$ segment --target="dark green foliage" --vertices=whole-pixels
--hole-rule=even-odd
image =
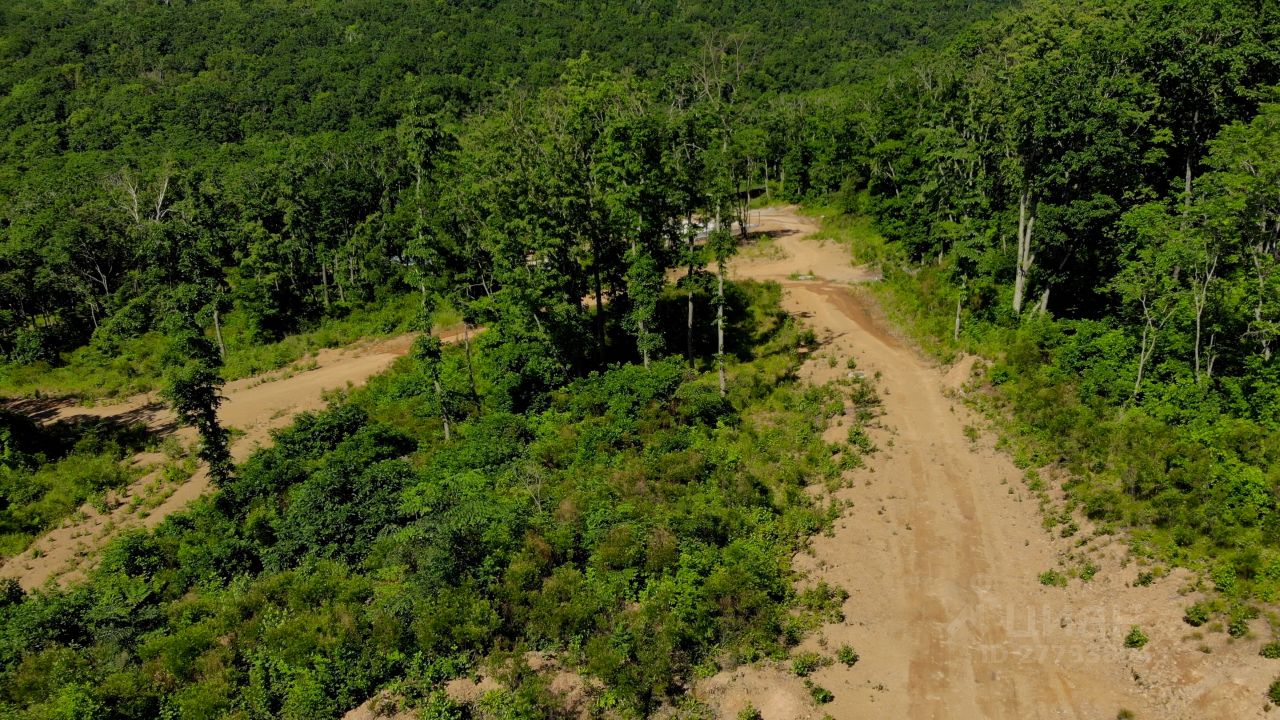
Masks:
[[[1280,659],[1280,642],[1273,641],[1263,645],[1259,652],[1260,656],[1270,659]]]
[[[844,166],[853,154],[844,141],[858,124],[835,98],[778,97],[866,79],[890,63],[884,57],[939,42],[1006,1],[908,3],[823,1],[786,5],[687,5],[669,0],[639,10],[620,2],[580,1],[537,12],[510,0],[475,6],[368,0],[352,3],[126,2],[79,8],[45,0],[22,0],[5,5],[0,25],[0,354],[0,385],[110,394],[156,387],[165,321],[173,308],[197,317],[238,377],[287,363],[306,351],[285,337],[310,330],[324,346],[327,326],[354,324],[367,333],[409,329],[421,306],[485,304],[464,313],[472,323],[519,306],[528,312],[512,322],[534,324],[563,355],[615,352],[647,357],[675,347],[657,327],[664,273],[686,249],[675,223],[718,206],[735,215],[747,192],[768,179],[794,197],[838,188],[863,171]],[[597,325],[574,310],[590,294],[614,299]],[[508,359],[527,379],[546,380],[556,367],[529,367]],[[698,83],[702,69],[714,72],[718,92]],[[614,344],[606,324],[630,336]]]
[[[269,558],[269,566],[282,567],[305,557],[341,558],[356,563],[366,554],[379,532],[399,519],[399,493],[412,474],[408,465],[398,460],[373,461],[356,454],[352,458],[340,457],[291,490],[276,527],[277,544]]]
[[[489,387],[498,407],[508,411],[521,411],[534,405],[550,390],[565,382],[569,377],[569,364],[558,344],[545,334],[529,328],[512,324],[503,324],[489,328],[478,345],[488,361],[481,366],[481,380]]]
[[[829,703],[835,700],[834,695],[830,690],[816,684],[812,680],[805,678],[805,686],[814,702],[820,705]]]
[[[419,358],[324,412],[303,415],[242,466],[216,496],[164,521],[155,531],[126,533],[111,545],[86,586],[28,596],[8,591],[0,604],[0,686],[17,717],[39,717],[57,703],[113,708],[118,717],[156,717],[169,707],[185,718],[240,713],[285,717],[335,717],[393,681],[435,717],[458,717],[461,710],[436,694],[442,682],[468,672],[488,657],[503,668],[504,691],[485,699],[481,711],[523,717],[543,714],[553,702],[538,674],[504,660],[532,648],[556,652],[568,665],[603,682],[614,702],[634,714],[655,710],[701,665],[718,657],[748,658],[783,653],[797,635],[796,615],[835,620],[848,593],[823,585],[795,597],[789,559],[829,518],[803,491],[806,483],[827,481],[839,472],[821,435],[835,389],[793,387],[795,328],[788,322],[767,332],[768,342],[735,371],[759,377],[722,399],[712,378],[667,359],[595,372],[538,396],[520,413],[504,412],[505,400],[491,394],[483,413],[460,416],[449,441],[407,408],[419,407]],[[439,363],[447,367],[466,352],[458,346],[442,348]],[[752,316],[772,323],[773,308],[751,308]],[[475,349],[478,368],[491,360]]]
[[[197,454],[207,465],[211,476],[219,485],[230,481],[233,469],[229,446],[229,434],[219,421],[217,412],[223,399],[220,392],[223,381],[220,374],[221,357],[207,338],[203,337],[188,318],[175,332],[166,356],[166,384],[162,392],[181,422],[195,428],[200,436],[200,444]]]
[[[46,530],[86,502],[100,500],[107,491],[120,489],[137,475],[123,461],[134,452],[153,446],[154,442],[142,424],[130,425],[94,418],[83,418],[40,426],[18,413],[6,412],[0,415],[0,441],[3,445],[3,455],[0,459],[0,554],[11,554],[22,550],[36,534]]]
[[[1211,610],[1209,604],[1205,602],[1197,602],[1187,607],[1184,616],[1184,621],[1193,627],[1198,627],[1204,625],[1211,618]]]

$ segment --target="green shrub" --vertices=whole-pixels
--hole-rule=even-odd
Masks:
[[[1273,641],[1263,645],[1259,653],[1262,657],[1270,659],[1280,659],[1280,641]]]
[[[1276,678],[1269,686],[1267,694],[1272,703],[1280,705],[1280,678]]]
[[[1068,583],[1067,576],[1059,571],[1051,569],[1041,573],[1039,576],[1039,583],[1045,586],[1066,587]]]
[[[801,592],[797,600],[799,607],[811,614],[814,620],[820,623],[838,623],[844,621],[843,605],[850,595],[847,590],[829,584],[825,581],[819,581],[816,585]]]
[[[793,658],[792,667],[794,674],[800,677],[806,677],[824,665],[823,659],[818,653],[812,652],[807,652],[798,655]]]
[[[834,700],[834,694],[826,688],[816,684],[806,678],[805,686],[814,702],[821,705],[829,703]]]
[[[864,428],[859,425],[854,425],[849,428],[847,438],[850,445],[856,448],[863,454],[872,454],[875,450],[875,446],[873,442],[866,432]]]
[[[1124,640],[1124,647],[1132,649],[1138,649],[1143,647],[1148,643],[1149,639],[1139,626],[1133,625]]]
[[[840,662],[849,667],[853,666],[859,661],[860,657],[853,647],[847,644],[843,644],[837,651],[836,659]]]
[[[1211,616],[1211,608],[1208,602],[1201,601],[1188,606],[1185,611],[1183,618],[1185,622],[1193,627],[1199,627],[1208,622]]]
[[[748,703],[749,704],[737,714],[737,720],[763,720],[763,717],[760,711],[752,704]]]
[[[1241,604],[1232,606],[1228,612],[1228,622],[1227,631],[1230,636],[1237,638],[1241,638],[1247,635],[1249,630],[1249,621],[1258,617],[1260,611],[1255,607]]]

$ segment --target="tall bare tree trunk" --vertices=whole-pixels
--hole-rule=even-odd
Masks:
[[[473,399],[478,397],[474,369],[472,361],[472,355],[470,337],[470,324],[464,319],[463,323],[464,337],[464,346],[472,397]]]
[[[215,301],[213,308],[212,315],[216,340],[218,344],[220,356],[225,360],[226,354],[226,350],[220,325],[220,314]]]
[[[1202,278],[1197,278],[1193,297],[1195,314],[1194,366],[1196,383],[1200,383],[1202,362],[1201,355],[1203,324],[1203,318],[1207,305],[1210,286],[1215,276],[1217,259],[1216,254],[1211,256],[1206,260],[1205,272]]]
[[[605,345],[605,333],[603,309],[602,284],[600,274],[598,255],[593,261],[593,289],[595,308],[594,326],[597,344],[597,358],[602,361]]]
[[[1184,208],[1188,214],[1192,205],[1193,177],[1193,157],[1195,152],[1198,148],[1197,138],[1198,132],[1199,110],[1198,109],[1193,112],[1192,133],[1192,144],[1188,149],[1185,161],[1184,196]]]
[[[642,317],[637,317],[637,344],[641,354],[643,367],[647,369],[650,364],[650,354],[647,346],[648,342],[647,325]],[[637,227],[631,243],[631,252],[634,259],[638,251],[638,245],[637,238],[641,229]]]
[[[647,347],[642,347],[641,349],[642,361],[643,367],[648,368],[650,364],[650,355]],[[638,320],[638,332],[641,337],[647,337],[647,330],[645,322],[642,320]]]
[[[1013,310],[1015,314],[1021,314],[1023,308],[1029,273],[1033,266],[1034,260],[1034,255],[1031,251],[1031,241],[1035,219],[1028,191],[1021,194],[1019,206],[1018,252],[1013,303]]]
[[[1192,204],[1192,191],[1193,187],[1192,168],[1192,159],[1189,153],[1185,161],[1185,172],[1184,199],[1185,207],[1189,210]]]
[[[1155,331],[1149,318],[1147,318],[1143,328],[1142,335],[1140,341],[1140,355],[1136,378],[1133,391],[1133,396],[1136,397],[1140,391],[1146,363],[1154,349],[1155,343]]]
[[[440,381],[438,377],[433,379],[433,383],[437,398],[441,404],[441,414],[444,436],[447,443],[451,438],[451,429],[450,420],[445,400]]]
[[[1216,337],[1216,333],[1211,335],[1208,347],[1206,351],[1206,378],[1211,380],[1213,371],[1213,367],[1216,359],[1216,354],[1213,353]]]
[[[1139,362],[1134,386],[1133,397],[1137,396],[1141,389],[1141,385],[1145,375],[1145,369],[1153,354],[1158,340],[1159,332],[1173,315],[1175,308],[1169,308],[1163,315],[1158,318],[1144,294],[1141,300],[1143,311],[1144,325],[1140,342],[1140,351]]]
[[[1258,283],[1258,298],[1254,310],[1254,323],[1261,328],[1263,321],[1263,304],[1266,297],[1266,275],[1263,269],[1261,256],[1266,250],[1262,247],[1256,247],[1252,258]],[[1271,340],[1264,330],[1260,335],[1261,352],[1264,359],[1270,361],[1272,354],[1270,344]]]
[[[686,339],[686,355],[688,363],[692,365],[694,361],[693,354],[694,303],[694,294],[692,289],[690,288],[687,295],[687,316]]]
[[[718,342],[717,349],[719,392],[722,397],[727,396],[724,353],[724,273],[723,262],[718,269],[718,290],[717,327]]]
[[[686,338],[686,350],[687,362],[691,367],[694,363],[694,350],[693,346],[694,326],[694,281],[695,265],[694,261],[695,251],[695,243],[692,231],[692,217],[689,217],[689,233],[688,237],[689,247],[689,263],[687,277],[687,315]]]

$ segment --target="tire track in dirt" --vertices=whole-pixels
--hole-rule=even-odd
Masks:
[[[798,556],[795,564],[813,583],[820,579],[849,590],[845,622],[827,625],[800,647],[830,657],[843,643],[854,646],[862,658],[852,669],[835,663],[812,674],[813,681],[835,693],[831,704],[814,706],[801,680],[777,665],[744,666],[698,683],[695,693],[728,719],[751,702],[769,720],[831,716],[838,718],[1113,718],[1124,708],[1139,717],[1260,717],[1269,672],[1255,649],[1209,638],[1217,658],[1197,649],[1180,620],[1182,607],[1197,598],[1184,592],[1190,575],[1179,570],[1148,587],[1129,587],[1139,568],[1126,566],[1122,538],[1053,538],[1043,529],[1037,503],[1022,484],[1023,473],[978,430],[984,422],[952,398],[944,373],[886,330],[848,284],[874,278],[873,273],[853,268],[842,246],[807,240],[817,225],[791,208],[771,208],[753,215],[752,224],[773,234],[786,257],[733,263],[736,277],[777,280],[784,285],[784,308],[813,328],[823,346],[802,367],[800,377],[819,384],[844,375],[848,357],[877,384],[883,403],[882,429],[872,432],[879,449],[835,496],[854,505],[837,521],[833,535],[814,537],[811,553]],[[1089,584],[1073,579],[1069,588],[1042,587],[1037,574],[1059,566],[1059,558],[1085,545],[1096,549],[1103,570]],[[1132,624],[1142,625],[1153,640],[1144,650],[1125,649],[1123,639]]]

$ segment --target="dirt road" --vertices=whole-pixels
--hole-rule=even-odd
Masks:
[[[1231,643],[1223,632],[1200,635],[1181,622],[1182,609],[1199,595],[1185,593],[1191,577],[1178,571],[1146,587],[1130,587],[1141,568],[1126,559],[1122,539],[1108,535],[1061,538],[1044,530],[1038,504],[1023,484],[1023,475],[979,428],[983,423],[954,398],[972,363],[947,371],[932,364],[891,333],[849,283],[870,275],[853,268],[841,247],[805,239],[817,226],[789,208],[774,208],[751,219],[762,230],[775,232],[786,257],[734,263],[736,276],[782,280],[785,287],[784,306],[813,328],[824,345],[801,371],[808,380],[822,383],[844,373],[850,356],[868,376],[875,374],[884,405],[883,428],[873,436],[881,449],[837,496],[853,503],[830,536],[820,536],[796,562],[812,583],[820,578],[849,590],[845,622],[827,625],[802,648],[830,657],[846,643],[862,656],[853,668],[835,663],[815,672],[811,680],[835,694],[832,702],[818,707],[788,666],[751,666],[723,673],[700,684],[697,691],[726,717],[734,717],[749,701],[769,720],[831,716],[838,718],[1115,718],[1125,709],[1138,718],[1261,718],[1265,689],[1279,668],[1256,654],[1270,632],[1258,624],[1256,639]],[[1073,578],[1067,588],[1042,586],[1037,575],[1087,560],[1101,568],[1089,583]],[[1142,627],[1151,640],[1143,649],[1126,649],[1124,639],[1134,624]],[[788,279],[813,274],[812,282]]]
[[[222,389],[226,399],[218,414],[223,425],[238,431],[230,450],[237,461],[243,460],[256,448],[271,441],[270,431],[288,425],[298,413],[323,408],[325,392],[364,383],[368,378],[388,368],[394,360],[408,351],[413,336],[402,336],[386,341],[339,349],[325,349],[301,364],[264,376],[230,382]],[[0,577],[16,577],[25,589],[41,586],[52,577],[63,583],[83,577],[84,570],[94,564],[97,550],[121,530],[133,527],[152,527],[210,490],[208,474],[203,468],[166,484],[159,469],[148,472],[116,497],[105,512],[86,504],[76,516],[37,539],[27,550],[0,565]],[[115,417],[146,423],[153,431],[163,435],[171,434],[186,446],[195,440],[194,430],[176,426],[173,415],[154,393],[134,397],[124,402],[87,408],[69,402],[25,409],[43,422],[80,416]],[[166,462],[160,453],[146,453],[133,458],[136,466],[147,467]]]

